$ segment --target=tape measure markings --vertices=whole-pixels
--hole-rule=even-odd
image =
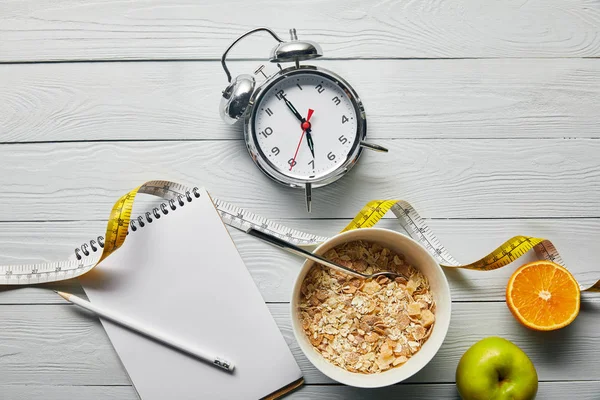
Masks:
[[[425,246],[429,251],[442,265],[459,266],[459,262],[454,259],[447,250],[424,222],[420,216],[409,203],[403,201],[399,201],[392,207],[392,211],[400,223],[409,234],[409,236],[421,243],[425,242]]]
[[[248,227],[253,227],[257,229],[268,233],[298,245],[309,246],[316,245],[328,239],[327,237],[319,236],[288,228],[280,224],[276,223],[233,205],[217,199],[213,199],[215,205],[225,223],[233,227],[245,231]]]
[[[185,206],[184,196],[190,203],[192,194],[198,198],[197,188],[190,188],[174,182],[161,180],[147,182],[121,197],[112,208],[108,222],[102,251],[99,256],[87,255],[74,260],[35,264],[11,266],[0,266],[0,285],[33,284],[70,279],[88,272],[123,244],[129,231],[133,203],[138,193],[153,195],[168,200],[172,208],[176,207],[174,200],[177,199],[180,207]],[[376,200],[368,202],[342,231],[373,227],[390,209],[411,238],[422,244],[443,267],[460,268],[487,271],[497,269],[509,264],[533,248],[539,257],[564,265],[561,257],[553,244],[545,239],[522,236],[516,236],[505,242],[488,255],[470,264],[461,264],[450,254],[412,206],[404,200]],[[306,246],[316,246],[329,238],[323,236],[319,236],[286,227],[221,200],[213,199],[216,208],[225,224],[243,230],[252,227],[267,232],[297,245]],[[585,291],[600,291],[600,280]],[[136,217],[141,221],[142,216]]]

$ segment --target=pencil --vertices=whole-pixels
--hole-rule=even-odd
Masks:
[[[131,330],[146,336],[156,341],[183,352],[189,355],[231,372],[234,370],[234,364],[222,357],[216,355],[210,352],[182,342],[165,334],[144,326],[138,322],[134,321],[127,317],[120,315],[116,312],[102,308],[76,296],[65,292],[54,291],[59,295],[68,301],[92,312],[99,316],[118,324]]]

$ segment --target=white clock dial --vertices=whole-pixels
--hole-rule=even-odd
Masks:
[[[289,75],[269,87],[255,107],[254,129],[257,144],[264,156],[275,169],[289,177],[309,181],[318,179],[338,169],[345,161],[358,140],[357,128],[358,124],[355,105],[342,88],[332,79],[317,73],[305,72]],[[303,125],[310,128],[304,132],[302,122],[290,108],[295,109],[302,118],[308,119],[309,109],[313,111],[308,124]],[[314,158],[310,148],[311,137],[314,151]]]

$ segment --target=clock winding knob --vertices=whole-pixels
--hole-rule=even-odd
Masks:
[[[267,76],[264,71],[265,65],[263,64],[259,66],[254,72],[255,75],[261,74],[265,77],[263,78],[267,78]]]

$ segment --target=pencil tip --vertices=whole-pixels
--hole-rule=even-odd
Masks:
[[[70,300],[70,296],[72,296],[68,293],[66,293],[59,291],[54,290],[55,294],[56,293],[63,298],[68,301]]]

